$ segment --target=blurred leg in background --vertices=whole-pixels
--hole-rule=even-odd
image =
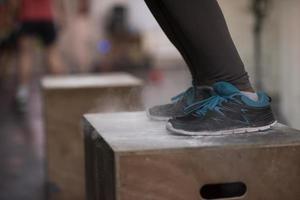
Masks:
[[[48,68],[48,72],[52,74],[57,75],[62,74],[66,72],[66,69],[59,53],[59,51],[58,46],[56,41],[57,35],[55,34],[57,34],[53,23],[50,23],[46,25],[44,29],[43,36],[42,35],[44,45],[46,60],[46,64]]]
[[[55,17],[59,18],[59,15],[55,16],[54,11],[59,11],[63,9],[56,9],[56,0],[41,0],[37,1],[33,0],[20,0],[18,5],[20,24],[21,26],[19,40],[19,64],[18,71],[19,85],[17,89],[16,100],[19,111],[26,111],[27,104],[29,96],[29,85],[31,80],[32,72],[32,68],[35,62],[35,49],[34,47],[38,44],[37,41],[41,41],[42,50],[46,58],[44,62],[47,67],[48,71],[53,74],[61,74],[65,70],[58,51],[56,43],[57,34],[54,21]],[[59,1],[58,5],[60,5],[62,1]]]
[[[33,62],[34,44],[35,42],[34,38],[27,36],[22,36],[19,40],[18,44],[19,50],[19,63],[17,73],[18,71],[18,84],[16,98],[18,108],[16,108],[22,110],[20,111],[25,111],[27,102],[29,98],[29,86],[31,78],[31,74]]]
[[[27,21],[29,22],[23,22],[19,42],[19,67],[18,71],[19,85],[17,92],[17,103],[21,111],[26,111],[26,106],[29,96],[29,86],[32,74],[32,68],[34,65],[34,55],[38,40],[42,41],[42,49],[46,59],[45,62],[48,72],[55,75],[64,73],[65,69],[64,65],[60,57],[56,43],[57,36],[54,24],[50,21],[31,21],[33,22]]]

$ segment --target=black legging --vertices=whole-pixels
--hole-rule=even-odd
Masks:
[[[244,65],[231,38],[225,19],[219,6],[217,0],[190,0],[186,1],[182,0],[144,0],[165,33],[181,54],[185,60],[191,72],[194,85],[210,85],[219,81],[226,81],[233,84],[242,90],[250,90],[251,86],[247,72],[245,70]]]

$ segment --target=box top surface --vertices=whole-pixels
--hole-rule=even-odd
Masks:
[[[97,87],[97,88],[101,87],[106,88],[104,87],[109,87],[132,86],[138,86],[142,84],[141,80],[129,74],[125,73],[108,73],[106,74],[77,75],[73,75],[51,76],[47,76],[42,79],[42,87],[49,89],[61,89],[84,88],[90,88]]]
[[[264,132],[251,133],[235,135],[204,137],[198,137],[173,135],[166,130],[165,126],[166,122],[152,121],[148,119],[145,112],[138,112],[134,113],[97,114],[88,114],[84,116],[88,126],[92,126],[96,133],[100,135],[115,152],[132,152],[136,153],[146,151],[153,151],[177,149],[205,148],[212,147],[239,147],[266,147],[281,146],[300,145],[300,131],[295,130],[283,125],[279,124],[271,130]]]

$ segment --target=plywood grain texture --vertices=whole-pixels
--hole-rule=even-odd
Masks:
[[[200,188],[207,184],[242,182],[246,184],[247,190],[246,195],[234,199],[257,200],[291,200],[300,198],[300,132],[280,124],[270,131],[217,137],[191,137],[172,135],[165,130],[165,122],[157,122],[148,120],[144,112],[133,113],[99,114],[85,115],[85,144],[86,152],[87,188],[88,200],[196,200],[203,199],[200,195]]]
[[[47,159],[48,179],[56,188],[56,192],[50,193],[50,200],[81,200],[85,199],[84,157],[84,152],[81,122],[84,113],[127,111],[142,110],[141,97],[142,82],[139,80],[127,74],[103,74],[105,75],[52,77],[47,77],[43,79],[42,86],[44,101],[44,110],[46,131],[47,149]]]

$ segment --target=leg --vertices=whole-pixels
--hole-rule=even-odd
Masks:
[[[19,40],[19,67],[18,71],[19,85],[24,86],[30,85],[29,84],[31,78],[31,74],[33,62],[34,44],[34,38],[29,36],[22,36]]]
[[[253,91],[249,80],[248,75],[245,70],[243,63],[232,40],[222,12],[216,0],[192,0],[187,3],[181,0],[145,0],[148,6],[166,33],[185,58],[190,67],[193,77],[196,76],[195,80],[205,77],[205,82],[211,84],[221,81],[226,81],[231,83],[238,87],[239,89],[247,91]],[[180,43],[182,47],[178,48]]]
[[[54,75],[64,74],[65,72],[65,67],[62,61],[58,52],[57,45],[54,44],[50,46],[47,46],[45,50],[46,56],[46,61],[49,68],[49,72]]]
[[[192,76],[193,81],[193,85],[205,85],[205,81],[204,78],[200,78],[200,73],[198,76],[196,68],[197,64],[195,57],[191,56],[192,54],[192,49],[188,48],[189,45],[185,45],[189,42],[185,36],[182,31],[178,26],[177,22],[171,17],[161,0],[145,0],[146,3],[148,7],[165,33],[166,35],[173,44],[178,50],[184,59],[188,66]]]
[[[174,118],[170,120],[166,128],[172,132],[188,135],[200,135],[204,136],[261,131],[269,129],[276,124],[271,108],[269,97],[263,93],[254,94],[246,92],[253,92],[253,90],[241,59],[233,42],[221,10],[216,0],[190,0],[188,3],[181,0],[147,0],[149,8],[155,4],[158,8],[152,7],[152,11],[166,33],[182,54],[188,62],[194,79],[200,79],[200,75],[205,76],[205,82],[213,85],[214,93],[209,97],[202,95],[200,99],[196,102],[188,101],[188,98],[183,102],[185,96],[175,104],[160,106],[154,111],[160,115],[160,110],[167,111],[171,114],[179,105],[182,110],[182,116],[168,115]],[[251,99],[252,94],[258,98]],[[150,113],[154,109],[149,109]],[[152,4],[148,2],[157,2]],[[162,12],[159,14],[154,12]]]
[[[249,81],[242,62],[233,43],[223,16],[218,4],[215,0],[192,0],[187,3],[181,0],[144,0],[163,30],[171,41],[179,51],[187,63],[192,76],[194,86],[200,86],[211,85],[216,82],[223,81],[227,81],[237,85],[240,89],[252,91]],[[199,101],[208,96],[210,92],[206,89],[194,87],[192,91],[188,90],[177,98],[177,101],[167,105],[156,106],[148,110],[149,116],[153,119],[167,119],[171,117],[181,116],[185,107],[190,104]]]
[[[21,112],[26,112],[27,108],[27,104],[29,97],[29,88],[32,72],[33,61],[34,47],[35,39],[32,37],[28,35],[24,35],[19,38],[18,44],[19,52],[18,51],[19,56],[18,63],[19,61],[17,73],[18,75],[18,84],[16,96],[17,109]]]
[[[57,35],[54,23],[50,21],[48,22],[44,22],[40,23],[38,27],[38,31],[39,35],[43,42],[45,46],[46,61],[48,66],[49,72],[52,74],[56,75],[65,73],[66,68],[65,67],[59,54],[57,43],[56,44]]]

